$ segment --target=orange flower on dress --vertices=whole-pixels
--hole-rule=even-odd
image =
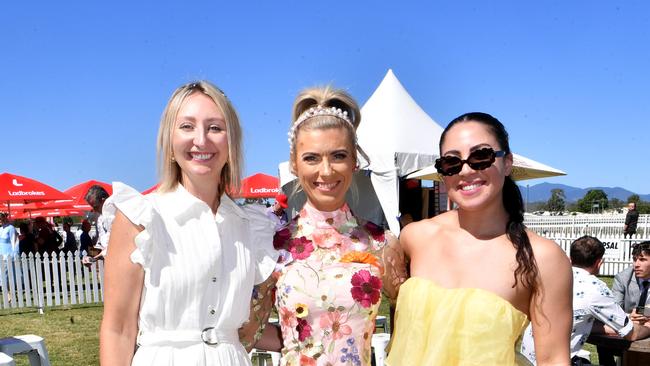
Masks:
[[[373,254],[366,252],[352,251],[345,254],[340,260],[340,262],[347,263],[363,263],[372,265],[379,269],[382,274],[383,272],[383,268],[379,261],[379,259]]]
[[[316,361],[314,358],[306,356],[307,355],[301,354],[300,357],[300,365],[307,366],[317,366]]]

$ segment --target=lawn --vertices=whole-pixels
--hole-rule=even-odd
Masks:
[[[71,307],[47,309],[44,315],[40,315],[34,309],[18,311],[0,311],[0,338],[17,335],[28,334],[37,334],[45,339],[52,366],[65,365],[99,365],[99,337],[98,332],[103,309],[101,305],[82,305]],[[586,344],[585,349],[591,352],[591,360],[593,364],[598,362],[597,354],[594,345]],[[17,366],[30,365],[26,356],[16,356]],[[380,315],[388,316],[388,302],[384,299],[380,308]],[[600,277],[611,288],[613,277]]]
[[[102,305],[86,305],[72,307],[47,309],[42,316],[33,309],[18,311],[3,310],[0,314],[0,338],[18,335],[35,334],[44,338],[52,366],[65,365],[99,365],[99,336],[98,331],[103,309]],[[23,355],[15,356],[17,366],[29,365],[27,357]]]

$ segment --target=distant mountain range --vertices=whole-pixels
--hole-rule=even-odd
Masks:
[[[616,198],[624,202],[630,196],[635,193],[620,187],[597,187],[579,188],[561,184],[547,183],[541,183],[527,187],[519,185],[524,201],[533,202],[546,201],[550,198],[552,189],[560,189],[564,190],[565,195],[567,202],[574,202],[584,197],[584,196],[589,190],[596,189],[600,189],[604,191],[609,199]],[[650,194],[639,194],[641,200],[650,201]],[[526,197],[528,193],[528,198]]]

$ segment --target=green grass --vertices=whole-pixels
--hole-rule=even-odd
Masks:
[[[99,328],[103,309],[102,305],[81,305],[73,307],[46,309],[44,314],[40,315],[35,309],[17,311],[13,310],[4,310],[0,312],[0,338],[8,337],[17,335],[32,334],[38,335],[44,338],[52,366],[65,365],[99,365]],[[15,359],[18,366],[29,365],[27,355],[17,355]]]
[[[99,365],[99,328],[103,309],[102,305],[80,305],[71,307],[46,309],[45,314],[40,316],[34,309],[22,310],[0,310],[0,338],[26,334],[35,334],[44,337],[52,366],[65,365]],[[587,343],[584,348],[590,352],[592,363],[598,364],[596,348]],[[380,307],[379,314],[389,318],[388,300],[384,298]],[[30,365],[26,356],[16,356],[17,366]],[[611,288],[613,281],[613,277],[599,277]]]

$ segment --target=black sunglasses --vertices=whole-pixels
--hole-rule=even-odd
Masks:
[[[466,163],[474,170],[484,170],[490,167],[494,163],[496,158],[505,156],[506,152],[504,151],[496,151],[491,148],[481,148],[470,153],[468,157],[464,160],[456,156],[444,156],[436,159],[435,166],[439,174],[446,176],[451,176],[460,173],[464,164]]]

